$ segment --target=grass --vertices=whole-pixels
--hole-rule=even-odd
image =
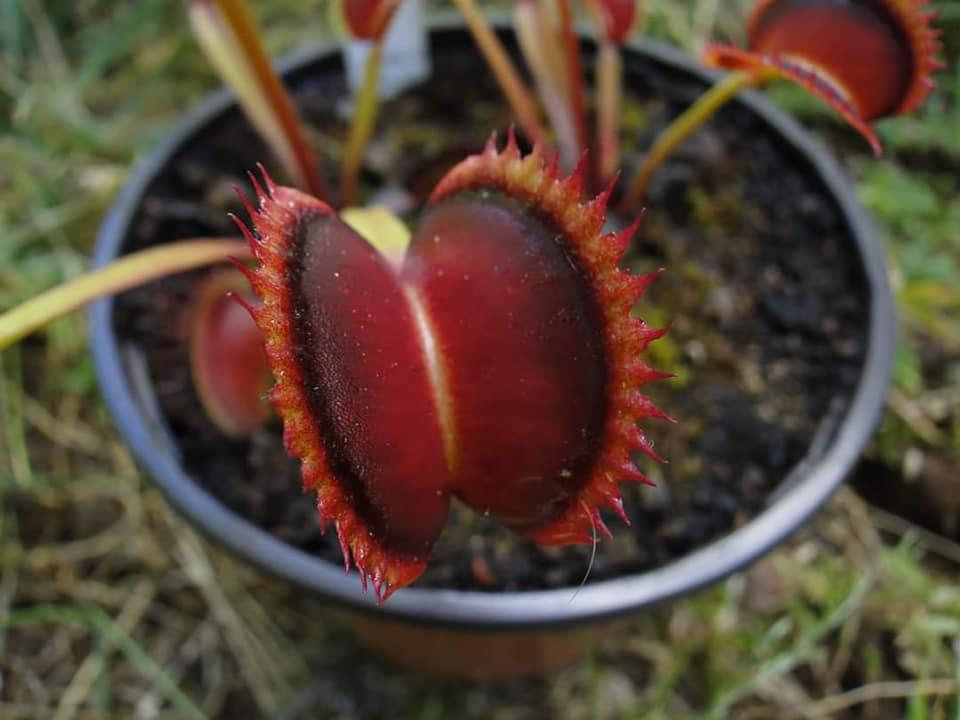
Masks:
[[[843,490],[806,530],[749,570],[701,593],[631,620],[626,630],[602,641],[588,659],[550,679],[518,681],[501,687],[447,683],[410,676],[362,653],[334,612],[222,554],[178,519],[135,469],[97,397],[81,316],[64,319],[0,357],[0,718],[391,717],[430,720],[441,718],[896,718],[943,720],[960,718],[960,534],[941,523],[959,490],[954,469],[960,456],[960,296],[957,291],[960,227],[960,66],[954,61],[925,112],[882,127],[889,154],[883,163],[868,158],[857,140],[795,94],[778,90],[775,97],[803,115],[843,157],[886,241],[903,324],[894,391],[882,427],[857,478],[860,489],[892,477],[915,494],[928,493],[943,513],[925,526],[869,505],[850,489]],[[0,306],[5,308],[83,269],[99,220],[130,166],[198,96],[216,84],[185,31],[182,3],[173,0],[45,2],[41,0],[0,0]],[[696,47],[710,34],[736,34],[742,16],[710,0],[685,3],[651,2],[651,30]],[[273,52],[282,51],[329,31],[329,17],[296,0],[261,3]],[[960,40],[960,17],[943,3],[953,59]]]

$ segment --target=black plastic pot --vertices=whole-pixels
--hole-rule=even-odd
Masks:
[[[854,396],[839,417],[827,417],[805,457],[785,478],[767,508],[741,528],[679,560],[649,572],[585,585],[571,602],[572,589],[498,594],[411,588],[399,592],[380,608],[361,592],[357,577],[281,542],[228,509],[196,483],[179,464],[153,397],[148,379],[126,360],[113,327],[113,300],[101,301],[90,310],[91,343],[97,372],[106,403],[139,462],[173,505],[210,538],[253,564],[354,611],[366,611],[356,622],[361,635],[395,658],[438,671],[461,672],[456,658],[493,659],[479,674],[500,675],[527,672],[564,664],[583,648],[582,628],[593,628],[640,609],[688,593],[723,578],[770,550],[802,525],[838,487],[866,445],[880,415],[890,377],[894,342],[894,312],[880,244],[867,216],[835,162],[790,118],[756,95],[747,93],[738,101],[770,127],[832,195],[849,230],[850,252],[858,258],[870,301],[865,360]],[[111,209],[100,232],[93,260],[95,267],[108,263],[120,252],[146,188],[187,140],[231,107],[231,99],[222,91],[207,100],[136,170]],[[677,50],[650,42],[633,43],[629,50],[700,79],[711,77]],[[334,48],[324,48],[286,64],[286,70],[339,62]],[[433,33],[459,33],[464,43],[470,42],[461,27],[435,27]]]

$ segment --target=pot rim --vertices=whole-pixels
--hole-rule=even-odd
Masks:
[[[113,297],[92,304],[89,314],[90,341],[98,381],[107,407],[139,463],[172,504],[208,536],[258,567],[342,605],[416,623],[450,625],[473,629],[502,630],[568,625],[613,617],[680,596],[724,578],[768,552],[796,530],[832,495],[859,457],[880,418],[892,372],[895,337],[895,313],[882,250],[871,222],[835,160],[791,117],[751,90],[734,100],[750,109],[804,159],[837,203],[857,251],[870,301],[865,359],[858,385],[836,426],[822,425],[806,454],[782,482],[768,507],[741,527],[672,563],[643,573],[560,589],[497,593],[410,587],[400,590],[379,608],[372,596],[362,595],[358,576],[282,542],[227,508],[188,476],[178,463],[174,446],[148,394],[139,391],[145,378],[132,378],[112,326]],[[101,267],[117,255],[144,191],[185,141],[234,104],[229,93],[222,89],[207,97],[137,166],[112,205],[99,231],[92,259],[92,267]],[[629,42],[626,47],[668,67],[709,82],[718,75],[698,66],[682,50],[646,38]],[[294,54],[278,65],[283,75],[338,52],[337,44],[330,43]],[[461,22],[444,19],[430,24],[430,34],[465,31]]]

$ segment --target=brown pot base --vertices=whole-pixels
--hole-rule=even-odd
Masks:
[[[402,668],[422,674],[452,679],[479,681],[503,681],[524,677],[551,674],[575,663],[620,625],[623,621],[570,629],[550,629],[518,632],[474,631],[457,630],[443,627],[426,627],[367,614],[345,613],[343,617],[363,646]]]

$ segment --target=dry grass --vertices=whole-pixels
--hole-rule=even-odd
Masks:
[[[441,682],[410,676],[362,653],[332,610],[222,554],[180,521],[137,472],[99,402],[85,349],[82,319],[70,317],[0,358],[0,718],[423,718],[857,718],[960,719],[960,545],[948,537],[867,505],[850,490],[843,491],[809,528],[760,563],[708,591],[641,616],[579,664],[549,679],[520,681],[501,687]],[[0,163],[0,308],[81,270],[98,219],[134,157],[150,145],[188,103],[213,82],[184,32],[181,4],[172,0],[45,2],[41,0],[0,0]],[[960,445],[960,352],[949,340],[959,325],[948,281],[960,260],[952,223],[960,221],[948,164],[959,160],[960,91],[947,88],[923,117],[889,128],[896,162],[880,166],[848,158],[888,237],[907,323],[895,397],[870,466],[909,475],[930,456],[956,462]],[[739,19],[723,2],[653,3],[652,27],[657,33],[679,35],[695,46],[711,32],[735,33]],[[309,14],[300,0],[281,0],[265,5],[275,50],[304,39],[326,30],[324,13]],[[860,484],[882,481],[864,469]]]

